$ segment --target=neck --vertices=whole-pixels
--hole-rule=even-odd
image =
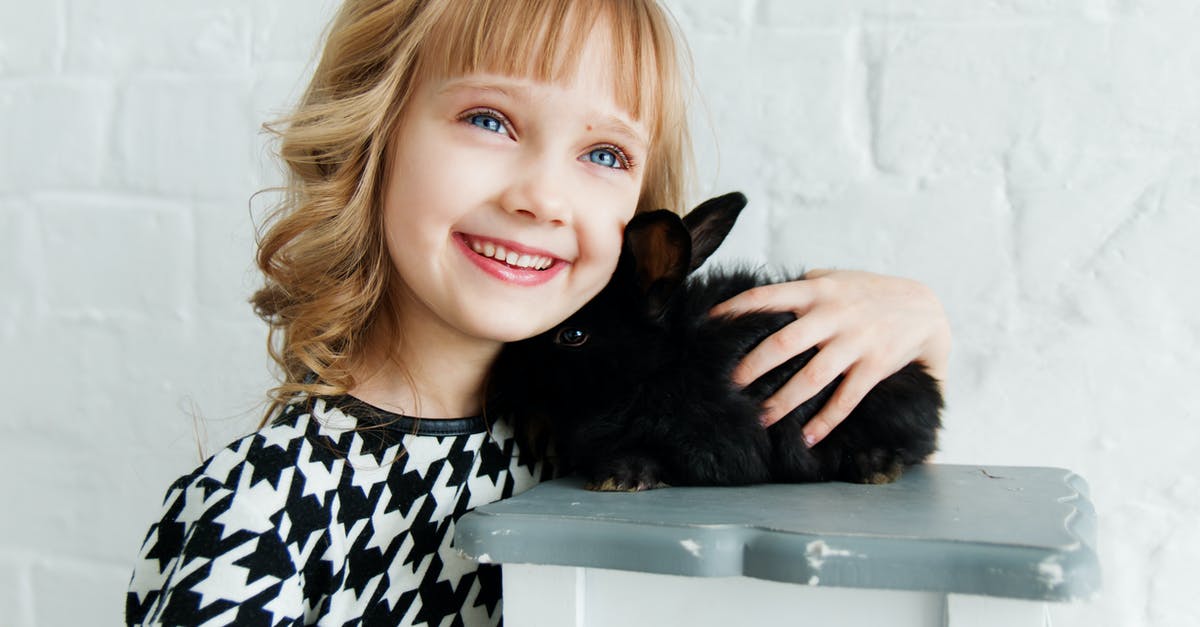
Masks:
[[[409,320],[399,330],[398,337],[387,338],[376,332],[371,333],[364,352],[353,369],[355,384],[349,391],[351,395],[374,406],[397,413],[424,418],[454,418],[477,415],[481,412],[487,373],[503,343],[465,336],[441,325],[425,324]]]

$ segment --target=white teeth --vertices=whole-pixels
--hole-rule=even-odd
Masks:
[[[520,254],[514,251],[508,251],[503,246],[488,242],[471,241],[470,246],[477,254],[499,260],[513,266],[541,270],[547,268],[553,264],[553,258],[526,254]]]

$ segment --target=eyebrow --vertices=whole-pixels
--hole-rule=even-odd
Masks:
[[[506,97],[516,99],[529,99],[529,88],[519,84],[502,85],[491,81],[484,81],[468,78],[450,79],[437,91],[438,95],[444,95],[452,92],[470,90],[486,92],[494,92]],[[623,120],[617,117],[608,115],[601,115],[599,120],[592,126],[597,129],[621,136],[625,141],[634,144],[643,149],[648,146],[648,139]]]
[[[646,148],[649,141],[622,120],[618,118],[610,116],[604,116],[596,127],[613,134],[618,135],[623,137],[624,141],[633,144],[642,149]]]
[[[528,97],[528,88],[520,85],[513,85],[507,88],[499,84],[471,79],[460,78],[449,80],[437,91],[438,95],[443,95],[451,92],[467,90],[486,91],[497,92],[505,96],[514,97],[513,91],[520,92],[520,96]]]

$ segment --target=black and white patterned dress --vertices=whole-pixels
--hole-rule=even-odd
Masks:
[[[172,485],[165,498],[162,519],[150,527],[135,568],[127,598],[126,617],[129,624],[212,625],[419,625],[454,626],[497,625],[500,621],[500,567],[465,560],[450,546],[456,519],[472,508],[520,493],[555,473],[544,457],[520,450],[507,421],[488,424],[481,418],[417,420],[386,412],[349,397],[307,399],[290,404],[272,424],[231,444]]]

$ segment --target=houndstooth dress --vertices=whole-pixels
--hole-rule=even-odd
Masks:
[[[480,417],[447,420],[417,420],[390,413],[348,397],[306,399],[292,403],[270,425],[231,444],[168,488],[161,519],[149,528],[127,593],[126,616],[128,624],[213,625],[424,625],[469,627],[500,624],[501,579],[498,565],[480,565],[462,557],[450,546],[456,519],[471,509],[522,492],[555,473],[544,457],[520,450],[506,420],[489,425]]]

